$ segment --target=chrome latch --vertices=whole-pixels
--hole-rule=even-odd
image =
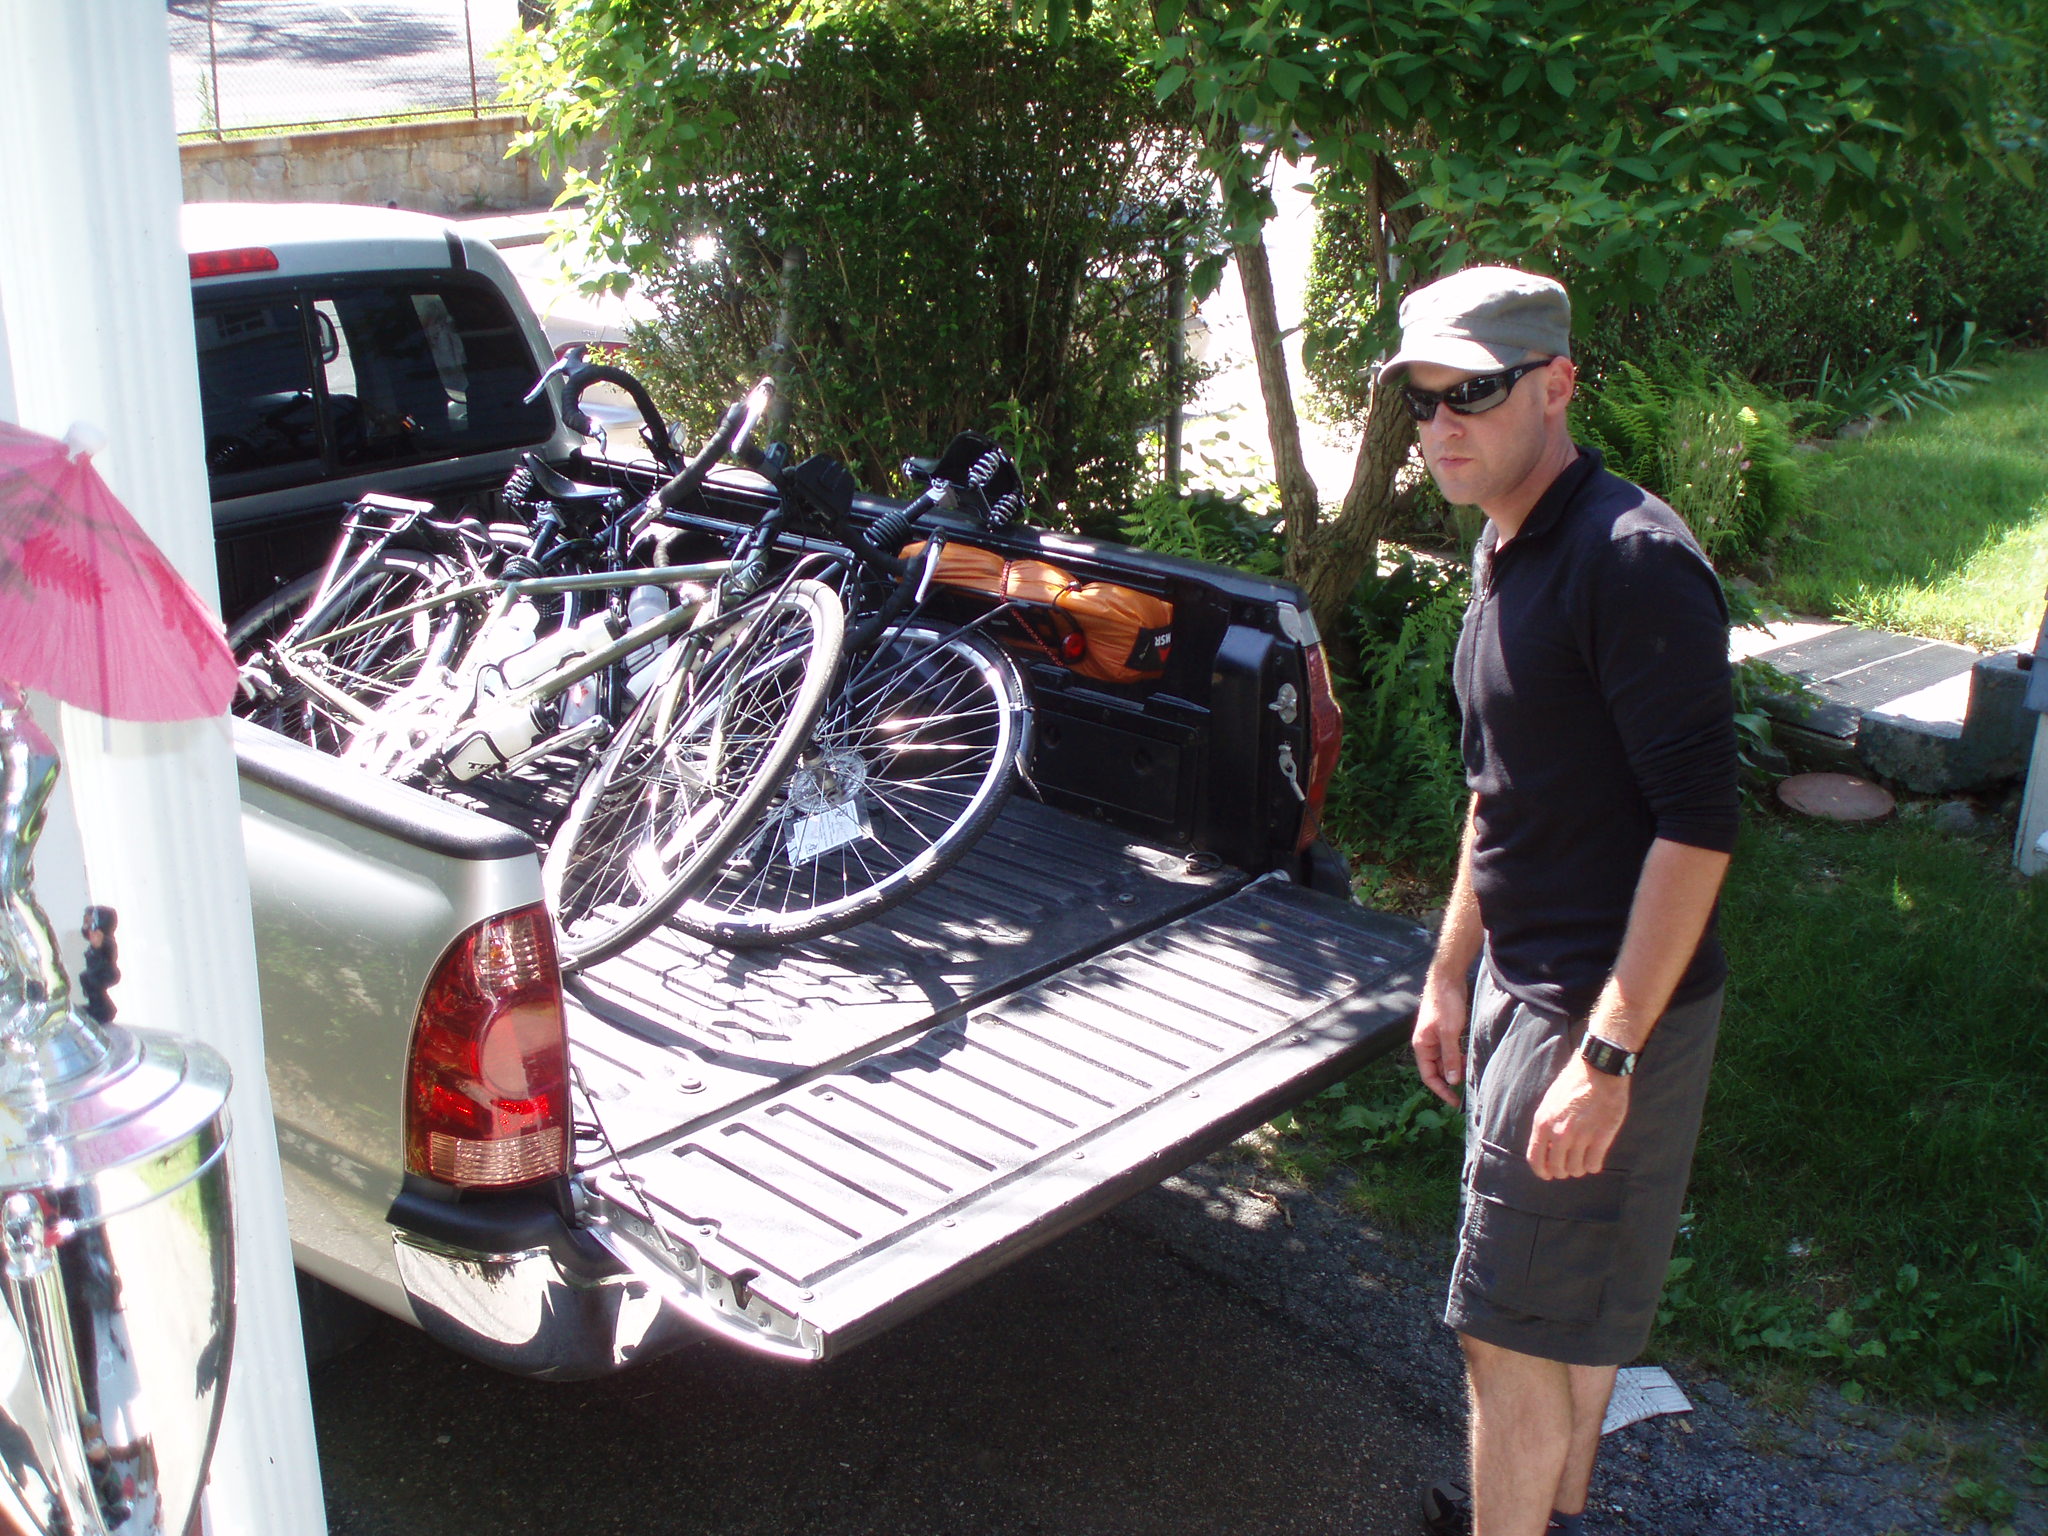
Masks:
[[[1299,801],[1306,802],[1306,794],[1299,781],[1297,766],[1291,746],[1283,744],[1278,749],[1278,763],[1281,774]]]
[[[591,1234],[630,1271],[686,1316],[735,1342],[787,1358],[813,1360],[823,1357],[824,1339],[815,1326],[762,1295],[756,1273],[742,1270],[730,1275],[706,1261],[701,1248],[681,1240],[654,1220],[585,1185],[578,1205]]]

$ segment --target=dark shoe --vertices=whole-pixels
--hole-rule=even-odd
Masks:
[[[1446,1479],[1432,1484],[1422,1495],[1422,1521],[1424,1529],[1434,1536],[1469,1536],[1473,1529],[1471,1497],[1465,1485],[1456,1480]]]

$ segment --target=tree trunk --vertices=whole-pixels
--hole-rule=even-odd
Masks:
[[[1318,491],[1306,470],[1292,397],[1267,252],[1262,232],[1254,241],[1232,246],[1240,277],[1264,406],[1279,495],[1288,574],[1295,580],[1295,550],[1314,536],[1319,514]]]
[[[1395,510],[1394,480],[1413,442],[1413,423],[1401,401],[1398,386],[1380,386],[1373,391],[1349,487],[1334,517],[1315,526],[1306,540],[1289,546],[1288,574],[1304,588],[1323,635],[1340,636],[1343,610],[1358,582],[1374,569],[1377,544],[1389,525]]]
[[[1280,499],[1286,575],[1305,590],[1320,631],[1341,656],[1347,649],[1342,622],[1345,607],[1357,583],[1374,569],[1377,543],[1393,519],[1395,477],[1413,442],[1413,425],[1395,388],[1374,388],[1349,488],[1333,518],[1321,518],[1317,490],[1306,469],[1286,365],[1264,235],[1253,242],[1234,246],[1264,403]]]

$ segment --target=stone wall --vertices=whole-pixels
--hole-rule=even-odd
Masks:
[[[547,207],[560,189],[560,177],[543,177],[531,154],[506,155],[507,146],[525,124],[518,113],[465,119],[293,133],[276,137],[185,142],[180,147],[186,201],[334,202],[385,205],[443,216]]]

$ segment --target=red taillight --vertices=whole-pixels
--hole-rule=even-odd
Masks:
[[[1311,644],[1304,648],[1308,679],[1310,754],[1306,804],[1296,852],[1307,850],[1318,834],[1328,787],[1341,750],[1343,723],[1341,709],[1335,696],[1323,645]]]
[[[1068,633],[1061,638],[1059,645],[1061,659],[1071,664],[1083,659],[1087,652],[1087,642],[1085,636],[1076,630]]]
[[[406,1155],[408,1171],[460,1187],[501,1187],[557,1177],[567,1169],[568,1061],[560,978],[550,917],[539,904],[486,920],[459,938],[441,959],[422,999],[413,1037],[407,1082]]]
[[[266,248],[252,247],[188,254],[190,278],[197,279],[279,270],[279,261],[274,252]]]

